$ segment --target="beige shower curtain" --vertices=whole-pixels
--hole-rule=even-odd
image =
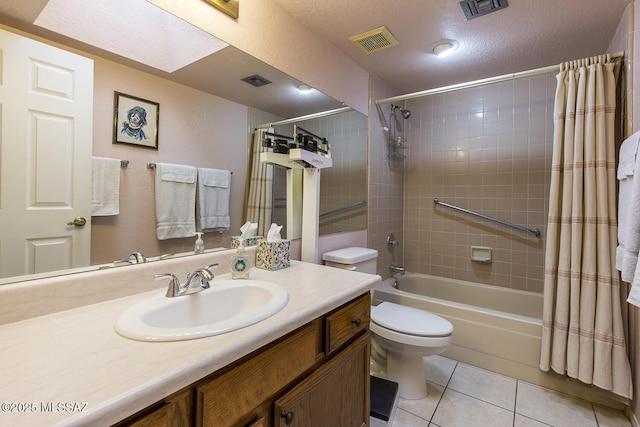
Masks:
[[[265,236],[271,224],[272,214],[272,198],[273,166],[266,164],[260,162],[260,153],[268,150],[261,145],[266,131],[273,132],[272,128],[268,129],[256,129],[254,133],[249,162],[249,177],[247,184],[244,220],[259,224],[258,225],[257,235]]]
[[[615,254],[617,239],[614,134],[616,98],[616,82],[619,65],[604,56],[562,64],[557,80],[554,116],[554,139],[545,265],[543,329],[540,368],[545,371],[552,370],[627,398],[632,397],[632,385],[621,312],[619,274],[615,267]]]

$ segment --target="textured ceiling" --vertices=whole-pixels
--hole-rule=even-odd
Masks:
[[[457,0],[272,0],[335,46],[366,70],[380,78],[401,94],[557,64],[563,61],[605,53],[629,0],[508,0],[508,7],[468,21]],[[348,41],[349,37],[375,28],[385,24],[399,41],[400,45],[367,55],[362,53]],[[456,53],[446,58],[438,58],[427,52],[435,41],[446,38],[458,40],[461,46]]]
[[[458,0],[269,0],[279,5],[366,70],[380,78],[393,88],[398,95],[556,64],[568,60],[605,53],[629,0],[508,0],[509,7],[467,22]],[[46,4],[48,0],[0,0],[0,22],[59,42],[228,99],[265,110],[283,117],[291,117],[339,107],[340,103],[318,93],[310,100],[297,93],[285,94],[297,81],[230,46],[172,74],[168,74],[128,59],[33,26],[33,22]],[[349,37],[377,28],[385,24],[401,44],[369,55],[364,54],[348,41]],[[457,39],[461,46],[454,55],[441,59],[427,52],[434,42],[444,38]],[[258,96],[253,88],[238,79],[258,72],[274,82],[260,92],[265,96]]]

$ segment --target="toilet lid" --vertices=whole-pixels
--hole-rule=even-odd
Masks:
[[[426,311],[389,302],[384,302],[371,308],[371,320],[382,327],[402,333],[425,337],[434,336],[447,336],[452,334],[454,329],[453,325],[447,320],[441,317]]]

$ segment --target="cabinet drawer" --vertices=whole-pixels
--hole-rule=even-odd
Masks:
[[[185,427],[193,425],[194,414],[193,409],[194,396],[193,389],[189,388],[168,397],[162,401],[114,425],[114,427],[159,427],[163,426],[170,427]],[[150,413],[149,408],[155,408]]]
[[[326,340],[325,342],[327,355],[339,348],[344,344],[363,331],[368,330],[370,321],[370,293],[367,292],[356,300],[328,315],[325,319]]]
[[[313,366],[318,361],[318,333],[321,323],[314,321],[287,338],[261,352],[208,382],[197,387],[197,413],[201,416],[198,425],[219,427],[235,425],[249,415],[264,402]]]

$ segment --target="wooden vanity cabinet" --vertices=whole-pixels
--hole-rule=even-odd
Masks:
[[[264,427],[279,426],[368,426],[369,414],[369,352],[370,293],[361,296],[230,365],[201,380],[174,396],[173,402],[168,398],[117,425],[134,426],[184,426],[211,427],[238,426]]]
[[[304,427],[347,426],[368,426],[369,408],[368,400],[363,397],[369,395],[369,334],[364,334],[351,345],[324,364],[275,402],[274,413],[276,419],[274,425],[279,427],[296,426]]]
[[[264,402],[275,396],[283,389],[313,367],[322,356],[318,348],[318,332],[321,324],[317,320],[296,331],[284,339],[235,366],[231,369],[203,384],[196,386],[196,426],[223,426],[246,425],[255,420],[263,419],[265,424],[270,417],[270,405],[263,405]]]

